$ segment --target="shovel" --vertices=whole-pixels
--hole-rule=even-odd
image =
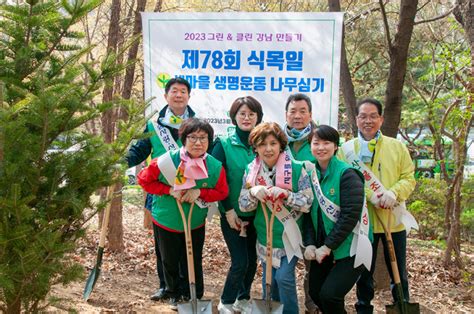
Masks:
[[[263,212],[266,224],[266,238],[267,242],[266,251],[266,276],[265,285],[266,289],[265,294],[265,300],[253,300],[251,313],[262,314],[271,314],[269,313],[279,314],[283,313],[283,307],[284,307],[281,303],[271,300],[272,276],[272,255],[273,245],[272,241],[273,237],[273,226],[275,215],[275,209],[278,203],[274,204],[271,210],[271,215],[270,220],[264,202],[261,202]]]
[[[391,219],[392,215],[389,213],[387,226],[385,226],[379,216],[375,212],[378,219],[382,226],[384,230],[387,242],[388,249],[395,287],[398,298],[398,301],[393,304],[386,305],[386,314],[395,314],[399,313],[408,314],[419,314],[420,312],[419,303],[410,303],[405,301],[398,268],[393,242],[390,230],[391,223]]]
[[[176,200],[181,216],[183,224],[185,236],[187,258],[188,274],[190,293],[191,298],[189,302],[183,303],[178,304],[178,313],[188,314],[190,313],[195,314],[199,313],[212,314],[212,302],[209,300],[197,300],[196,294],[195,277],[194,265],[193,252],[191,230],[191,219],[194,206],[194,203],[191,204],[187,220],[181,203],[179,200]]]
[[[98,279],[100,275],[103,254],[104,250],[107,231],[112,201],[111,199],[113,195],[113,186],[108,188],[106,198],[109,202],[106,207],[103,217],[101,229],[100,234],[99,246],[97,254],[96,263],[95,267],[92,270],[86,282],[85,288],[83,293],[83,297],[86,302],[89,298]]]

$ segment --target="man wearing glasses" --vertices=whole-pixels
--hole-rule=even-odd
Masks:
[[[414,166],[406,146],[396,139],[382,135],[380,128],[383,124],[382,105],[378,100],[368,98],[359,101],[356,111],[357,117],[358,137],[344,144],[340,150],[340,157],[363,172],[366,182],[366,194],[369,213],[374,234],[372,265],[370,272],[366,270],[357,283],[357,298],[356,309],[358,313],[373,313],[371,302],[374,296],[373,274],[375,269],[375,259],[377,255],[378,241],[382,240],[385,256],[385,262],[390,274],[392,283],[392,293],[394,300],[398,302],[396,293],[393,287],[393,277],[388,256],[387,244],[382,224],[387,226],[391,214],[391,222],[390,230],[392,237],[405,300],[409,302],[409,294],[406,264],[406,238],[411,226],[400,223],[400,217],[404,215],[412,216],[406,211],[405,201],[415,188],[416,183],[414,177]]]
[[[144,131],[145,134],[151,134],[151,136],[137,141],[129,150],[126,157],[129,167],[137,166],[149,157],[151,153],[151,159],[156,158],[168,151],[180,148],[182,145],[178,135],[178,131],[183,121],[196,115],[188,104],[190,97],[191,87],[188,81],[182,78],[172,78],[166,84],[164,97],[168,104],[159,112],[158,118],[154,117],[148,121]],[[158,231],[155,220],[153,226],[157,271],[160,287],[150,298],[154,301],[164,300],[169,298],[166,292],[166,286],[163,271],[162,259],[158,243]],[[151,211],[152,207],[153,197],[151,194],[147,194],[145,207]],[[187,289],[185,283],[182,288]],[[186,282],[185,278],[180,282]],[[186,267],[186,265],[182,265],[179,267]]]

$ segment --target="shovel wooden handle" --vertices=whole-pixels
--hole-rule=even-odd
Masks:
[[[261,202],[262,209],[264,216],[266,224],[266,243],[267,241],[266,250],[266,285],[271,285],[272,279],[272,267],[273,235],[273,227],[275,215],[275,208],[278,203],[276,203],[270,207],[271,211],[270,219],[268,216],[267,208],[264,202]]]
[[[99,247],[104,248],[105,246],[105,242],[108,229],[109,220],[112,203],[112,199],[114,192],[114,185],[107,187],[106,201],[107,199],[109,202],[106,206],[106,207],[102,220],[102,224],[100,234],[99,243]]]
[[[182,206],[182,203],[178,200],[176,200],[181,216],[183,224],[185,236],[187,258],[188,270],[188,279],[190,284],[195,284],[195,271],[194,266],[193,249],[192,245],[191,226],[191,219],[194,206],[194,203],[191,204],[187,220]]]
[[[393,241],[390,230],[391,225],[392,213],[390,212],[388,217],[387,226],[383,223],[376,210],[375,209],[375,214],[380,223],[381,224],[384,231],[386,237],[389,255],[392,270],[394,282],[394,284],[400,284],[401,282],[399,271],[397,263],[395,251],[393,243]]]

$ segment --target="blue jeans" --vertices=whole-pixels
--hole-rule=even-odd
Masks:
[[[250,299],[250,290],[256,271],[257,266],[256,243],[256,231],[253,223],[254,217],[239,217],[244,221],[249,222],[246,229],[247,237],[238,236],[240,232],[230,227],[224,213],[221,213],[221,229],[231,257],[231,265],[224,286],[223,292],[221,296],[221,302],[224,304],[232,304],[237,300]]]
[[[280,268],[272,268],[272,275],[271,296],[272,300],[282,303],[284,307],[283,312],[285,314],[299,314],[295,275],[295,267],[298,261],[298,257],[294,257],[288,264],[287,256],[281,257]],[[266,287],[265,283],[266,275],[266,267],[265,263],[262,263],[263,267],[263,277],[262,279],[263,293],[264,298],[266,294]]]
[[[393,277],[385,234],[381,233],[374,233],[374,241],[372,245],[373,249],[372,264],[370,272],[366,270],[362,274],[357,283],[357,289],[356,291],[358,300],[355,306],[358,313],[373,313],[373,307],[370,303],[374,296],[374,291],[373,274],[375,270],[375,265],[379,240],[382,240],[384,252],[385,262],[387,268],[391,279],[391,290],[394,301],[398,301],[398,299],[394,285]],[[406,231],[401,231],[391,233],[397,262],[398,269],[400,274],[401,283],[405,301],[409,302],[409,291],[406,264]]]

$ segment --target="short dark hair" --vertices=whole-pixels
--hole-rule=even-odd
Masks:
[[[183,145],[187,144],[186,143],[187,136],[192,133],[201,130],[207,133],[208,137],[208,142],[210,146],[213,140],[214,132],[214,131],[211,125],[206,121],[202,119],[196,118],[189,118],[184,121],[179,129],[179,137]]]
[[[249,143],[253,148],[255,152],[257,146],[259,146],[269,135],[273,135],[279,141],[281,148],[280,146],[281,151],[285,150],[288,142],[287,137],[281,128],[277,123],[273,122],[264,122],[255,127],[250,133],[249,138]]]
[[[376,106],[377,110],[379,115],[382,116],[383,109],[382,106],[381,102],[376,99],[370,98],[365,98],[363,99],[358,101],[356,108],[356,115],[360,114],[359,113],[359,110],[361,106],[368,103],[373,105]]]
[[[309,144],[310,143],[311,143],[314,137],[315,137],[321,140],[333,142],[338,148],[339,146],[340,140],[340,136],[337,130],[329,125],[323,125],[325,124],[322,125],[317,126],[319,127],[313,129],[308,137]]]
[[[288,111],[289,104],[292,102],[296,101],[305,100],[308,106],[309,112],[312,112],[312,105],[311,100],[307,95],[299,93],[295,93],[297,94],[293,94],[288,97],[285,108],[285,111]]]
[[[191,93],[191,88],[190,84],[186,79],[179,77],[174,77],[176,78],[172,78],[166,83],[165,88],[165,94],[168,94],[169,90],[170,90],[172,85],[177,84],[181,84],[186,86],[189,94]]]
[[[231,106],[229,113],[231,119],[233,124],[237,126],[237,123],[235,118],[238,111],[243,105],[247,105],[249,109],[257,114],[257,125],[258,123],[259,125],[262,120],[263,116],[263,110],[261,105],[259,101],[257,101],[254,97],[250,96],[246,96],[244,97],[240,97],[234,100],[234,101]]]

